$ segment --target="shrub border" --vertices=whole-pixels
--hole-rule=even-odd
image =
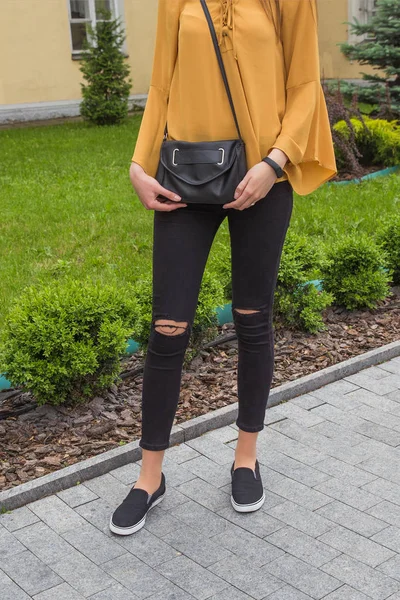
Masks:
[[[16,509],[31,502],[71,487],[90,479],[104,474],[114,469],[131,463],[141,458],[141,449],[139,445],[139,439],[79,462],[4,491],[0,493],[0,511]],[[321,387],[355,373],[369,366],[376,365],[396,357],[400,356],[400,340],[399,340],[364,353],[272,389],[269,396],[268,408],[272,407],[303,394],[309,393]],[[174,425],[171,431],[170,440],[170,447],[198,437],[211,430],[235,423],[237,414],[238,402],[189,420],[179,425]],[[271,423],[267,411],[265,424]],[[282,420],[280,415],[276,420]]]
[[[393,173],[400,170],[400,165],[396,165],[366,175],[360,178],[356,178],[348,181],[341,181],[337,182],[331,181],[326,182],[325,185],[347,185],[353,183],[358,183],[361,181],[375,178]],[[223,306],[222,310],[216,309],[218,316],[218,324],[221,325],[232,321],[231,307],[231,303],[228,303]],[[130,355],[136,352],[139,348],[139,344],[131,338],[128,339],[126,353]],[[0,373],[0,391],[12,388],[12,384],[4,375]],[[314,283],[318,289],[321,289],[320,284],[321,284],[320,280],[313,280],[305,283],[304,285],[310,283]],[[227,316],[227,311],[230,311],[230,317]]]

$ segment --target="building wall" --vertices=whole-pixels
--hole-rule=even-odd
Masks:
[[[7,58],[0,63],[0,78],[2,82],[0,101],[5,104],[45,101],[74,98],[79,93],[77,71],[77,65],[71,61],[67,6],[65,0],[35,0],[30,2],[25,0],[2,0],[0,11],[0,55]]]
[[[72,60],[67,0],[1,0],[0,5],[0,90],[0,104],[47,102],[62,100],[80,99],[80,83],[83,79],[79,67],[79,61]],[[152,57],[155,29],[155,20],[157,8],[157,0],[124,0],[124,9],[127,38],[126,45],[133,83],[132,94],[147,93]]]
[[[358,62],[348,60],[343,54],[337,44],[348,41],[348,32],[350,28],[344,21],[353,21],[353,15],[357,15],[360,19],[360,14],[357,14],[357,6],[360,0],[317,0],[319,16],[319,40],[321,71],[321,75],[328,79],[334,78],[351,79],[361,78],[360,71],[371,73],[375,72],[371,67],[364,65],[361,67]]]
[[[82,79],[79,69],[79,61],[72,60],[68,14],[68,0],[1,0],[0,9],[0,105],[13,105],[45,102],[78,101],[80,97],[80,83]],[[148,90],[152,60],[158,0],[118,0],[124,4],[124,15],[127,37],[126,45],[133,83],[132,94],[146,94]],[[348,0],[318,0],[319,14],[319,33],[321,57],[321,73],[327,78],[359,78],[360,67],[357,63],[351,64],[341,53],[336,44],[347,39],[347,26],[342,22],[348,19]],[[369,71],[364,66],[362,70]]]

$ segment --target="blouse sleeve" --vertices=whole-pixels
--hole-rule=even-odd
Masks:
[[[147,174],[154,177],[158,168],[159,156],[166,122],[169,91],[178,50],[178,35],[180,8],[180,0],[158,0],[157,26],[151,80],[147,99],[133,155],[131,161],[140,164]]]
[[[337,173],[334,150],[326,102],[320,80],[320,71],[316,0],[279,0],[281,11],[281,36],[284,62],[286,74],[286,106],[280,132],[272,147],[278,148],[284,151],[289,159],[284,168],[295,191],[301,195],[308,194]]]

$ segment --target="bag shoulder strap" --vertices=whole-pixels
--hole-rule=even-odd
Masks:
[[[209,12],[208,7],[205,0],[200,0],[203,9],[207,20],[215,50],[219,66],[225,87],[234,119],[239,138],[242,139],[239,126],[229,85],[223,61],[217,39],[212,19]],[[164,133],[164,139],[166,139],[167,133],[167,125],[166,123]]]
[[[228,97],[237,130],[238,131],[239,139],[241,136],[238,122],[231,93],[223,61],[217,39],[212,19],[209,12],[208,7],[205,0],[200,0],[201,3],[206,16],[210,31],[218,61],[225,87]]]

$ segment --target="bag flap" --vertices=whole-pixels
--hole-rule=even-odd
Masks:
[[[242,139],[238,139],[206,142],[189,142],[178,140],[164,140],[161,147],[160,156],[160,160],[163,166],[174,176],[191,185],[201,185],[206,183],[221,175],[231,168],[238,155],[244,148],[244,143]]]

